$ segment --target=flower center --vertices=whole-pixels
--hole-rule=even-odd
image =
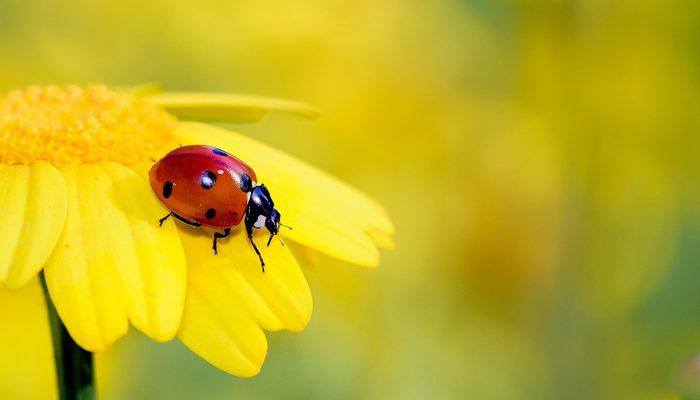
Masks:
[[[0,162],[10,164],[25,164],[38,160],[43,160],[59,165],[70,163],[91,163],[103,161],[113,161],[128,165],[147,160],[163,142],[168,140],[177,120],[164,111],[130,94],[113,92],[103,86],[89,87],[84,89],[74,86],[64,87],[49,86],[45,87],[30,87],[24,90],[11,92],[0,99]]]

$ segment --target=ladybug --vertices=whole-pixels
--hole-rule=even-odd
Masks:
[[[198,227],[202,226],[223,231],[214,233],[212,249],[217,253],[217,240],[229,236],[232,228],[238,225],[243,220],[249,240],[260,260],[263,272],[265,263],[253,239],[253,228],[259,229],[264,226],[270,233],[269,246],[272,239],[279,231],[281,214],[274,208],[274,203],[268,190],[264,184],[257,185],[255,173],[251,167],[236,157],[218,148],[205,145],[191,145],[178,148],[168,153],[152,167],[149,173],[149,179],[152,190],[170,212],[159,220],[160,225],[171,216],[190,226]]]

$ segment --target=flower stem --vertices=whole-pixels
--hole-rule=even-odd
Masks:
[[[94,380],[94,374],[92,353],[83,349],[74,342],[58,315],[49,295],[43,271],[41,271],[40,278],[46,302],[52,336],[59,400],[92,400],[96,399]]]

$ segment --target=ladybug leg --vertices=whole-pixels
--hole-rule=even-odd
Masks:
[[[201,225],[200,223],[196,222],[190,221],[177,214],[173,212],[170,213],[170,214],[177,219],[182,222],[188,225],[195,227],[200,227]],[[167,216],[163,218],[167,218]]]
[[[163,218],[159,219],[159,226],[162,227],[162,224],[171,216],[188,225],[195,227],[199,227],[202,225],[199,223],[190,221],[182,217],[175,213],[171,212],[164,216]]]
[[[167,220],[172,214],[172,211],[165,216],[163,218],[159,219],[159,226],[162,227],[162,225],[166,219]]]
[[[225,238],[231,234],[231,228],[225,228],[223,232],[224,233],[215,232],[214,235],[213,244],[212,248],[213,248],[215,254],[218,254],[217,247],[217,240],[221,238]]]
[[[265,267],[264,269],[265,264],[260,252],[253,240],[253,236],[252,225],[246,224],[246,228],[249,240],[260,260],[262,269],[262,272],[265,272]]]
[[[251,233],[248,237],[250,242],[259,258],[261,263],[262,272],[264,273],[265,271],[265,267],[264,269],[265,264],[261,255],[261,254],[253,240],[252,235]]]

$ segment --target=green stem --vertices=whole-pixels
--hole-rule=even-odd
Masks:
[[[58,315],[49,295],[43,271],[41,271],[40,277],[47,306],[53,342],[59,400],[92,400],[96,399],[94,380],[93,358],[91,353],[78,346],[72,339]]]

